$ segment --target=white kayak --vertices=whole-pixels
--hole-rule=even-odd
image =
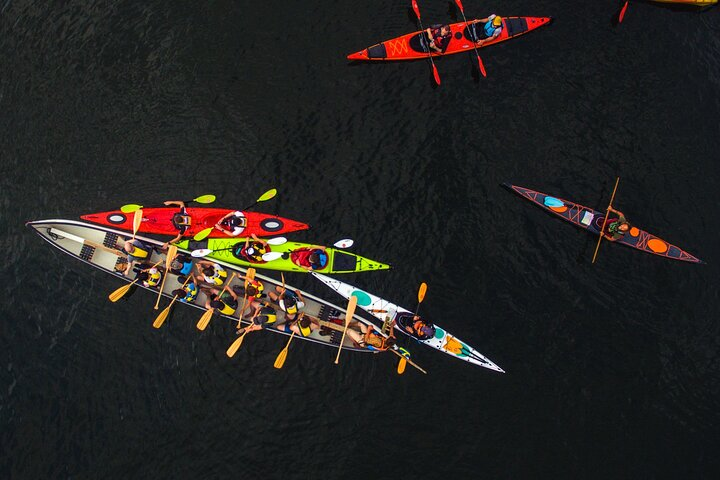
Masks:
[[[388,301],[346,283],[315,272],[311,272],[315,277],[346,299],[353,295],[358,298],[357,306],[384,322],[396,319],[400,316],[412,315],[412,312]],[[420,340],[408,333],[402,328],[395,328],[419,342],[457,358],[504,374],[504,370],[476,350],[435,324],[435,337],[424,340]]]

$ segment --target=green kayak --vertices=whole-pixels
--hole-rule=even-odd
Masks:
[[[389,265],[365,258],[341,249],[330,247],[320,248],[314,245],[289,241],[280,245],[270,245],[260,246],[251,244],[246,248],[246,238],[218,238],[199,241],[186,240],[176,243],[178,248],[192,252],[196,251],[194,256],[203,256],[209,259],[214,259],[242,266],[285,271],[307,272],[311,270],[327,274],[349,273],[390,269]]]

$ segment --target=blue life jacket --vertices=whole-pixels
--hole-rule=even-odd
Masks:
[[[497,31],[498,35],[501,31],[503,27],[497,27],[493,26],[492,21],[493,20],[491,20],[484,24],[484,33],[486,36],[486,38],[491,38]]]

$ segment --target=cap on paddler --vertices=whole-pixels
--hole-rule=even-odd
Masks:
[[[493,26],[498,27],[502,25],[502,17],[496,15],[493,20],[492,22]]]

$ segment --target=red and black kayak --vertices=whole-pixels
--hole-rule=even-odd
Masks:
[[[308,229],[309,225],[289,219],[267,214],[252,212],[243,212],[244,228],[240,235],[247,238],[253,234],[260,236],[280,235]],[[178,231],[172,223],[173,215],[179,212],[179,207],[160,207],[158,208],[144,208],[139,232],[163,235],[177,235]],[[191,227],[185,233],[184,237],[192,237],[199,232],[213,226],[227,214],[234,211],[229,209],[187,207],[186,210],[192,219]],[[129,231],[133,229],[134,213],[124,213],[120,210],[111,211],[82,215],[82,219],[94,223]],[[208,237],[228,237],[222,231],[214,229]]]
[[[428,58],[428,41],[426,31],[417,31],[372,46],[359,52],[348,55],[348,60],[359,60],[390,61],[424,59]],[[441,53],[433,51],[431,56],[442,56],[473,50],[474,39],[483,37],[479,35],[483,24],[476,20],[471,20],[467,25],[463,22],[449,25],[452,37],[446,49]],[[484,47],[517,37],[550,23],[553,18],[547,17],[503,17],[503,30],[496,39],[488,41],[481,46]]]
[[[552,213],[594,234],[599,235],[603,226],[606,212],[599,212],[590,208],[520,186],[503,184],[508,188],[547,211]],[[672,259],[693,263],[704,263],[699,259],[678,247],[636,227],[632,227],[624,236],[614,241],[649,253]],[[608,217],[608,223],[617,218]]]

